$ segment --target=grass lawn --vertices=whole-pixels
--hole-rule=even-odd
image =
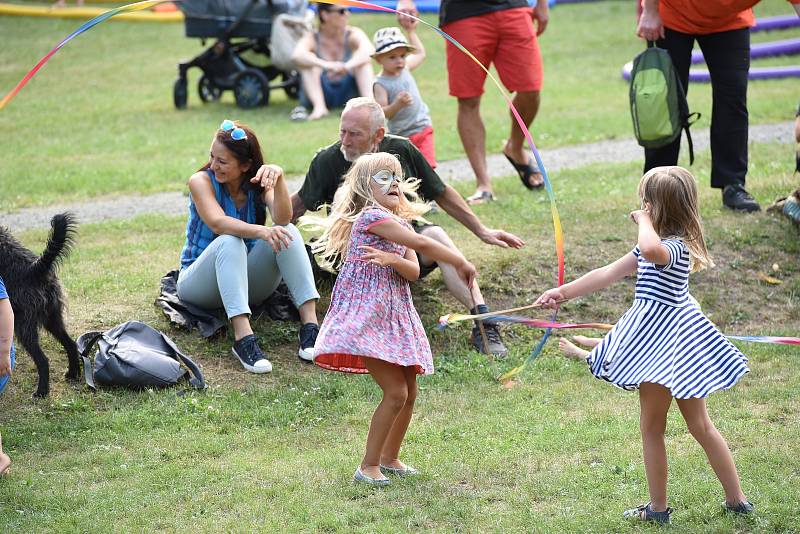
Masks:
[[[247,374],[230,354],[230,336],[203,342],[198,335],[172,329],[154,305],[160,276],[177,265],[185,222],[182,217],[149,216],[125,221],[81,225],[77,246],[60,272],[69,300],[68,330],[75,335],[137,318],[165,331],[202,366],[210,387],[205,393],[177,389],[137,393],[106,389],[94,394],[61,378],[67,362],[52,338],[43,338],[52,366],[52,394],[47,400],[30,401],[37,377],[31,359],[20,351],[16,373],[0,401],[2,444],[14,461],[11,474],[0,480],[0,532],[290,531],[305,532],[491,531],[502,532],[609,532],[652,530],[622,521],[621,510],[648,500],[639,439],[637,397],[591,377],[584,366],[560,357],[554,340],[513,387],[503,388],[494,378],[525,358],[542,332],[515,326],[503,329],[511,352],[505,361],[490,361],[468,349],[466,324],[440,333],[433,329],[437,316],[458,309],[436,273],[414,287],[414,298],[434,348],[436,375],[420,379],[421,395],[402,456],[424,474],[377,491],[352,485],[349,480],[361,456],[369,418],[380,396],[371,379],[325,372],[296,360],[296,324],[258,319],[253,323],[276,368],[270,376]],[[202,163],[210,134],[223,117],[240,118],[256,126],[271,159],[300,174],[312,151],[335,136],[336,119],[298,126],[286,119],[293,104],[278,98],[266,109],[239,111],[229,95],[222,103],[202,106],[192,92],[189,110],[173,110],[170,90],[177,60],[199,53],[198,42],[183,38],[181,26],[111,23],[99,26],[64,49],[0,115],[3,153],[0,182],[4,208],[85,200],[90,196],[183,190],[186,177]],[[786,346],[739,344],[750,359],[751,372],[733,389],[709,397],[710,415],[732,447],[746,494],[758,505],[751,518],[731,518],[720,511],[722,492],[703,454],[673,409],[667,434],[674,532],[800,532],[800,351]],[[718,191],[708,188],[710,159],[704,150],[691,168],[700,182],[701,207],[716,268],[693,276],[691,290],[711,319],[727,334],[798,335],[800,328],[800,238],[786,220],[764,212],[746,216],[722,210]],[[556,6],[542,44],[547,62],[547,95],[533,136],[544,147],[632,135],[620,67],[642,46],[633,37],[633,9],[628,1]],[[555,259],[549,207],[545,194],[522,191],[516,177],[497,180],[498,202],[475,209],[486,224],[518,233],[529,244],[519,252],[487,248],[445,215],[433,215],[479,269],[481,286],[494,308],[528,303],[555,282]],[[630,251],[636,240],[635,226],[624,219],[635,206],[640,162],[575,168],[552,175],[564,229],[568,280]],[[75,22],[2,17],[0,57],[0,88],[11,87],[56,41],[76,27]],[[795,187],[792,140],[782,143],[752,144],[749,189],[763,204]],[[463,156],[453,127],[454,103],[446,94],[441,44],[429,37],[430,58],[417,78],[434,113],[441,159]],[[561,320],[614,322],[631,302],[634,279],[564,306]],[[798,95],[795,81],[753,82],[749,95],[753,123],[791,119]],[[501,99],[487,91],[487,123],[494,152],[507,132]],[[708,87],[692,86],[692,107],[710,116]],[[40,251],[47,233],[33,230],[20,236],[33,250]],[[391,21],[383,16],[353,17],[370,31]],[[758,14],[786,13],[786,2],[766,0]],[[321,287],[320,313],[325,311],[331,288]],[[761,282],[759,272],[781,280],[780,286]],[[461,194],[470,194],[472,183],[455,184]]]
[[[177,64],[203,52],[199,39],[185,39],[182,24],[154,24],[114,21],[96,26],[61,49],[0,114],[0,126],[10,134],[3,136],[4,165],[0,166],[0,194],[4,209],[82,199],[100,195],[138,194],[184,190],[187,177],[205,161],[210,137],[223,118],[236,118],[251,124],[259,135],[268,159],[285,167],[291,175],[303,174],[314,151],[335,139],[338,126],[337,114],[317,123],[292,123],[286,119],[295,103],[276,90],[269,107],[246,111],[236,107],[229,91],[220,103],[202,105],[196,92],[199,69],[190,70],[188,110],[175,110],[172,101],[172,85],[177,75]],[[551,22],[541,40],[546,73],[541,112],[533,128],[534,140],[541,148],[632,136],[627,87],[620,75],[622,66],[644,47],[635,36],[634,8],[629,1],[608,1],[591,4],[557,6],[552,11]],[[0,48],[0,93],[10,90],[40,58],[79,25],[75,20],[1,17],[0,28],[4,46]],[[456,100],[447,95],[443,40],[429,28],[419,30],[429,55],[415,75],[436,127],[437,156],[441,161],[465,156],[454,127]],[[791,120],[798,101],[796,79],[751,82],[749,96],[750,117],[753,124]],[[507,110],[496,89],[488,86],[483,106],[490,152],[499,152],[508,133]],[[693,83],[689,95],[691,108],[704,114],[697,127],[708,127],[710,116],[710,87]],[[390,15],[352,15],[353,23],[363,27],[370,37],[376,28],[396,23]],[[784,0],[766,0],[759,5],[759,16],[792,12]],[[782,39],[800,36],[800,29],[754,34],[753,41]],[[756,61],[760,65],[797,63],[795,57]]]

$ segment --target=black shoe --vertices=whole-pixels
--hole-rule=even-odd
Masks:
[[[302,360],[308,362],[313,362],[314,354],[314,349],[319,330],[319,325],[312,323],[307,323],[302,325],[299,334],[299,344],[298,357]]]
[[[735,504],[730,504],[726,502],[723,502],[723,505],[726,511],[735,514],[746,515],[754,512],[754,506],[751,502],[747,501],[743,501]]]
[[[488,322],[484,322],[483,325],[489,352],[493,355],[500,358],[504,357],[507,353],[507,349],[503,343],[500,334],[499,329],[496,323]],[[474,325],[472,330],[471,337],[471,342],[474,348],[479,352],[485,354],[484,340],[478,325]]]
[[[257,343],[255,335],[251,334],[235,342],[231,352],[239,359],[245,369],[253,373],[269,373],[272,369],[272,365],[270,361],[266,359],[263,353]]]
[[[727,185],[723,190],[722,196],[723,198],[723,204],[727,207],[735,211],[753,212],[761,210],[760,206],[741,185]]]

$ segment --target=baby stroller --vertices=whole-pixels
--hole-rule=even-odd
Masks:
[[[198,95],[203,102],[218,101],[225,90],[232,90],[237,105],[243,109],[269,105],[270,90],[283,89],[290,98],[297,98],[300,82],[298,73],[292,70],[281,70],[270,61],[270,38],[275,17],[281,14],[289,13],[301,6],[301,12],[305,10],[305,0],[185,0],[178,3],[185,16],[185,31],[187,37],[199,37],[204,46],[206,38],[213,38],[217,41],[205,51],[190,61],[178,64],[179,75],[174,84],[174,106],[179,109],[186,108],[188,99],[187,82],[187,71],[194,66],[200,68],[203,73],[198,82]]]

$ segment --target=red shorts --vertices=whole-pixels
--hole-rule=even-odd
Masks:
[[[493,62],[503,84],[510,92],[528,92],[541,90],[543,79],[543,69],[541,55],[532,18],[532,8],[522,7],[498,11],[454,21],[441,28],[474,55],[488,69]],[[446,50],[449,90],[450,95],[459,98],[473,98],[483,94],[486,72],[467,55],[448,40]]]
[[[432,126],[429,125],[419,132],[409,136],[409,140],[418,148],[432,168],[436,168],[437,165],[435,157],[434,140],[434,132]]]

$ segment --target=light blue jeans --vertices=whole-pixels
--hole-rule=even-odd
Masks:
[[[203,308],[210,309],[224,307],[228,318],[251,313],[249,304],[260,304],[275,291],[283,278],[297,307],[311,299],[319,299],[314,280],[311,266],[302,237],[294,225],[290,224],[284,227],[293,236],[289,246],[276,253],[269,244],[259,239],[249,252],[243,239],[235,236],[223,235],[216,238],[190,266],[181,270],[178,277],[177,290],[180,299]]]

